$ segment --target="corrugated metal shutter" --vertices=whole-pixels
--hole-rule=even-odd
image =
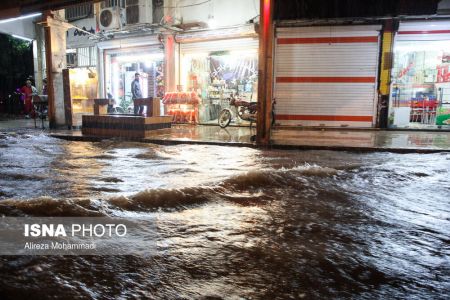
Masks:
[[[158,45],[146,45],[148,46],[130,47],[126,47],[114,49],[109,49],[105,50],[105,53],[109,55],[117,54],[122,55],[128,54],[129,55],[140,55],[153,53],[156,54],[163,54],[163,49]]]
[[[231,39],[223,40],[207,41],[191,43],[184,43],[180,44],[180,50],[182,54],[201,53],[206,53],[214,51],[234,51],[253,50],[258,49],[259,42],[257,38],[241,38],[239,39]]]
[[[338,126],[371,127],[374,123],[379,47],[379,34],[380,26],[364,26],[334,26],[277,28],[275,56],[275,79],[276,117],[277,123],[284,125],[307,126]]]
[[[135,47],[148,46],[152,45],[155,47],[160,47],[161,45],[157,35],[149,35],[147,36],[142,36],[129,38],[115,39],[104,41],[97,43],[97,47],[102,50],[111,49],[115,49]]]
[[[403,22],[400,23],[398,31],[396,35],[396,41],[431,41],[450,40],[450,21],[425,21]]]

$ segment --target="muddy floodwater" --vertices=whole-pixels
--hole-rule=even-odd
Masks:
[[[0,216],[111,216],[125,218],[147,218],[154,221],[157,232],[156,248],[146,256],[0,256],[0,299],[450,299],[450,153],[430,154],[355,153],[324,151],[275,151],[244,148],[195,145],[160,146],[108,140],[95,143],[60,141],[39,133],[0,133]]]

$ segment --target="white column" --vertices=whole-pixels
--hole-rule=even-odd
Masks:
[[[65,115],[63,81],[62,71],[66,66],[66,36],[67,26],[63,21],[63,11],[53,12],[54,16],[47,16],[46,23],[45,37],[46,45],[47,78],[48,80],[49,108],[49,119],[51,127],[60,127],[66,125]]]

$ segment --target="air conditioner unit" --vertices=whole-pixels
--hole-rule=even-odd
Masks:
[[[125,8],[126,12],[126,25],[141,24],[153,24],[153,5],[151,0],[126,0],[126,4]]]
[[[108,7],[110,8],[105,8],[101,9],[99,17],[99,26],[101,30],[107,31],[112,30],[119,29],[123,23],[123,18],[122,9],[119,7]]]

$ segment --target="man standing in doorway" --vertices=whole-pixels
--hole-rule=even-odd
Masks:
[[[142,95],[139,80],[140,75],[137,71],[135,74],[135,79],[133,80],[131,84],[132,100],[142,98]],[[138,105],[134,105],[134,114],[137,115],[142,115],[143,113],[143,106]]]

